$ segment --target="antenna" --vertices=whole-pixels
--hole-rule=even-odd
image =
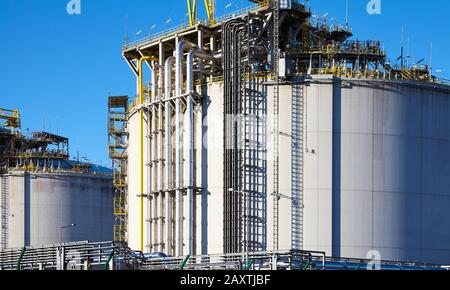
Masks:
[[[128,44],[129,37],[128,32],[128,13],[125,17],[125,36],[124,38],[125,44]]]
[[[430,47],[430,63],[429,67],[430,65],[429,71],[430,69],[430,77],[432,77],[433,61],[433,42],[431,42]]]
[[[404,26],[402,26],[401,33],[401,57],[400,55],[401,63],[401,68],[405,67],[404,66]]]
[[[349,0],[346,0],[346,26],[348,29],[349,23]]]
[[[409,66],[410,62],[411,59],[411,63],[413,62],[412,57],[410,51],[410,39],[408,36],[407,40],[407,44],[406,59],[406,66]]]

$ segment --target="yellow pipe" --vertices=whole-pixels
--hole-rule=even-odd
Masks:
[[[214,12],[215,14],[214,0],[204,0],[206,10],[208,18],[208,20],[210,24],[214,24]]]
[[[188,10],[189,22],[190,26],[193,26],[195,23],[196,13],[197,9],[196,4],[197,6],[197,0],[193,0],[193,3],[192,0],[187,0]]]
[[[151,56],[143,56],[139,61],[139,94],[139,104],[141,105],[139,109],[140,113],[140,249],[142,253],[144,250],[144,116],[143,112],[144,96],[143,73],[143,61],[157,61],[159,60]]]

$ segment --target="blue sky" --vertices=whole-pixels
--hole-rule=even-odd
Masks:
[[[86,157],[91,161],[105,165],[110,165],[107,155],[107,95],[135,94],[135,79],[120,54],[125,34],[125,19],[127,14],[130,40],[136,39],[186,21],[186,0],[163,1],[143,0],[81,0],[81,15],[68,15],[66,11],[67,0],[0,0],[0,107],[19,108],[23,116],[23,129],[33,131],[42,129],[67,136],[71,141],[71,155],[76,156],[79,149],[81,157]],[[450,78],[450,45],[448,13],[450,9],[450,1],[434,0],[425,1],[411,0],[381,0],[382,15],[369,15],[366,11],[367,0],[350,0],[350,24],[354,30],[355,38],[362,40],[375,39],[383,40],[392,60],[399,55],[402,25],[404,29],[405,47],[409,39],[410,53],[416,61],[424,57],[429,62],[430,43],[433,42],[433,60],[435,70],[445,70],[441,77]],[[345,0],[311,0],[314,14],[328,13],[342,24],[345,20]],[[217,0],[217,14],[221,15],[248,5],[246,0]]]

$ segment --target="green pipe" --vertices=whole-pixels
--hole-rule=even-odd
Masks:
[[[20,253],[19,257],[17,261],[17,270],[20,271],[21,269],[21,263],[25,254],[26,250],[26,247],[23,247]]]
[[[189,260],[190,259],[190,255],[187,255],[183,261],[180,266],[180,270],[183,270],[185,266]]]
[[[110,255],[107,260],[107,261],[104,266],[104,270],[109,270],[109,264],[113,258],[114,256],[114,251],[112,251]]]
[[[250,269],[253,265],[255,261],[255,259],[252,259],[248,265],[246,266],[245,270],[250,270]]]

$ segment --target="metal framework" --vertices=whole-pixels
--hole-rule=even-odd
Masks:
[[[187,0],[188,13],[189,21],[189,25],[193,27],[196,22],[197,18],[197,0]],[[215,23],[215,0],[204,0],[204,3],[208,20],[209,25],[214,25]]]
[[[239,253],[216,255],[189,256],[176,258],[172,257],[163,258],[156,255],[146,255],[141,252],[131,251],[126,244],[114,242],[92,243],[86,241],[36,247],[31,247],[0,250],[0,270],[143,270],[362,270],[371,269],[371,261],[362,259],[332,258],[326,257],[324,252],[302,251],[284,251],[252,252],[247,255]],[[383,270],[447,270],[448,267],[438,265],[381,261],[379,266]]]
[[[266,250],[267,246],[267,133],[266,125],[267,105],[267,89],[263,84],[266,80],[266,76],[259,73],[267,62],[268,49],[266,20],[264,16],[249,14],[246,18],[228,21],[223,25],[222,34],[223,43],[224,93],[224,137],[224,207],[224,244],[226,253],[258,251]]]
[[[279,75],[280,50],[279,45],[280,21],[280,4],[278,0],[274,0],[273,3],[273,11],[274,15],[273,26],[273,65],[272,74],[274,82],[273,91],[273,140],[272,144],[273,150],[273,238],[274,250],[279,250],[279,203],[280,199],[279,184],[279,136],[280,132],[279,127],[279,115],[280,111],[279,94],[279,88],[280,84]]]
[[[197,0],[188,0],[189,24],[178,26],[124,46],[123,55],[135,74],[139,75],[138,61],[147,56],[157,56],[158,60],[148,64],[152,71],[151,96],[144,103],[138,99],[130,105],[130,115],[144,110],[148,119],[149,166],[151,187],[146,194],[136,193],[149,198],[151,217],[147,220],[152,242],[145,246],[174,255],[181,255],[186,244],[190,254],[196,243],[194,233],[195,223],[193,197],[201,191],[204,195],[208,188],[198,188],[191,180],[196,171],[191,148],[185,151],[186,138],[192,138],[191,112],[202,108],[204,92],[198,93],[190,86],[203,86],[206,79],[198,76],[203,72],[211,82],[224,82],[224,196],[224,253],[260,251],[267,249],[267,226],[273,226],[273,250],[279,249],[280,197],[291,201],[292,227],[291,244],[294,249],[303,249],[303,168],[304,156],[303,133],[303,86],[297,82],[313,75],[330,75],[343,78],[367,78],[408,80],[443,83],[431,76],[429,68],[420,66],[410,67],[391,63],[380,41],[349,41],[353,30],[347,25],[331,24],[325,17],[313,17],[307,1],[253,1],[256,5],[217,19],[212,18],[213,1],[207,1],[208,21],[197,20]],[[280,166],[289,166],[280,162],[280,85],[293,85],[292,98],[291,167],[292,193],[280,193]],[[265,142],[272,138],[273,180],[268,181]],[[267,120],[262,119],[268,112],[268,100],[273,101],[272,130],[267,135]],[[197,49],[214,58],[209,68],[209,62],[189,57]],[[182,210],[185,195],[189,203],[189,211],[185,216]],[[267,190],[273,199],[273,208],[267,208]],[[188,237],[184,237],[180,228],[188,223]],[[273,225],[267,219],[267,213],[273,211]],[[181,71],[186,64],[194,71]],[[184,117],[188,119],[187,126],[181,126]]]
[[[108,131],[109,157],[112,161],[114,190],[114,214],[115,218],[114,229],[114,241],[119,242],[127,242],[127,218],[128,214],[127,203],[127,144],[128,134],[126,130],[126,124],[128,109],[128,96],[111,96],[108,101]]]
[[[6,120],[4,124],[2,125],[6,128],[11,128],[11,133],[14,133],[16,129],[20,129],[21,127],[21,119],[19,110],[12,110],[0,108],[0,119]]]
[[[11,171],[40,172],[47,172],[62,171],[80,173],[90,173],[91,166],[87,164],[73,164],[69,162],[69,139],[65,137],[46,132],[33,132],[28,136],[23,135],[20,131],[20,114],[18,110],[12,110],[0,109],[0,118],[7,120],[0,129],[0,170],[4,173]]]
[[[112,242],[92,243],[86,241],[84,242],[78,242],[38,247],[31,247],[2,250],[0,250],[0,270],[112,270],[129,269],[134,266],[129,261],[133,258],[128,248],[124,244]]]

